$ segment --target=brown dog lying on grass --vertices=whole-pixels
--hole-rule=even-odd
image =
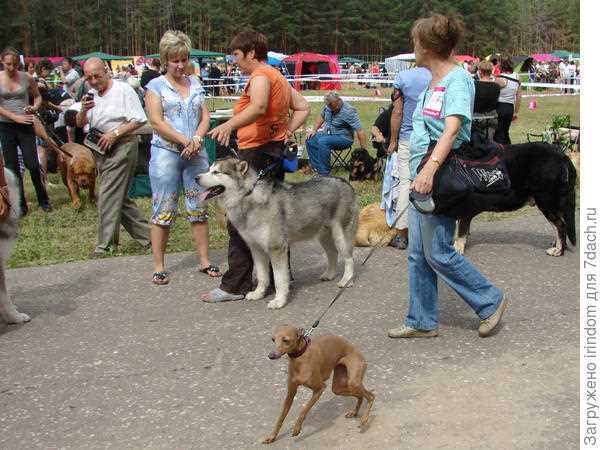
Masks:
[[[268,354],[269,359],[278,359],[286,353],[289,359],[288,374],[288,389],[283,408],[272,433],[261,442],[270,443],[274,442],[294,400],[298,387],[303,386],[310,388],[313,392],[312,397],[303,408],[293,428],[292,436],[297,436],[301,431],[303,422],[310,410],[319,399],[326,387],[325,382],[333,373],[332,392],[337,395],[357,397],[357,403],[354,409],[346,413],[345,417],[349,418],[356,417],[364,398],[368,403],[367,408],[360,420],[360,425],[366,425],[376,395],[364,388],[363,380],[367,367],[367,363],[360,351],[351,343],[342,337],[334,335],[324,335],[316,336],[312,340],[304,335],[304,329],[283,325],[275,329],[272,339],[275,344],[275,349]]]
[[[79,189],[88,189],[88,197],[90,201],[95,203],[96,164],[95,159],[91,151],[86,147],[82,145],[74,143],[66,143],[60,148],[65,151],[60,153],[59,163],[62,179],[68,190],[71,198],[73,208],[78,209],[81,205],[81,201],[79,195]],[[63,152],[68,152],[72,157],[68,156]]]
[[[354,246],[366,247],[379,246],[388,246],[398,233],[398,229],[389,227],[386,220],[385,211],[380,208],[379,203],[373,203],[364,207],[359,214],[358,225],[354,241]]]

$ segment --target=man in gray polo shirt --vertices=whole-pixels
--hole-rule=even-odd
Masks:
[[[319,175],[328,175],[331,170],[330,160],[331,150],[340,150],[348,148],[352,145],[355,132],[362,148],[367,148],[366,136],[362,128],[359,116],[355,108],[342,100],[337,92],[331,91],[324,98],[325,106],[315,122],[314,131],[307,135],[306,145],[311,166]]]

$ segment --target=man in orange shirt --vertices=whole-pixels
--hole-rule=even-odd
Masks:
[[[309,104],[299,93],[292,89],[287,81],[278,70],[266,64],[268,47],[266,38],[263,34],[249,30],[240,33],[234,37],[230,45],[235,61],[242,72],[250,76],[242,95],[234,109],[234,116],[228,121],[209,132],[210,136],[222,145],[227,146],[232,132],[236,129],[240,159],[247,161],[254,170],[259,171],[274,164],[268,175],[275,179],[283,180],[284,172],[282,163],[284,142],[292,136],[293,132],[305,122],[310,112]],[[223,275],[221,285],[203,296],[204,301],[213,303],[243,299],[246,293],[253,289],[252,280],[253,262],[250,250],[235,228],[228,222],[229,241],[228,258],[228,271]]]

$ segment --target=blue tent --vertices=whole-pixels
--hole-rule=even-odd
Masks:
[[[280,69],[285,77],[290,76],[286,66],[283,61],[286,55],[280,54],[275,52],[269,51],[267,59],[267,64]]]

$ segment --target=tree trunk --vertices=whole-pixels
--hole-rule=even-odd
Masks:
[[[21,30],[23,53],[26,55],[30,55],[31,49],[31,38],[30,21],[28,0],[20,0],[20,4],[22,17],[22,21]]]

